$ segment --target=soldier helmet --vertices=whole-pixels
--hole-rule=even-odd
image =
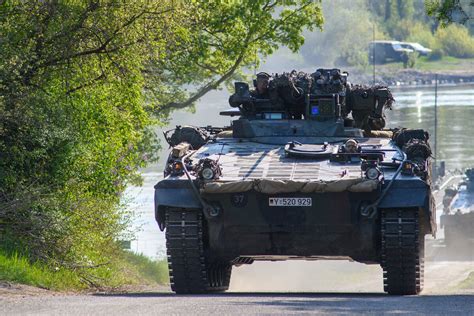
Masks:
[[[256,78],[258,79],[259,78],[269,79],[271,78],[270,74],[269,74],[265,72],[260,72],[256,74]]]

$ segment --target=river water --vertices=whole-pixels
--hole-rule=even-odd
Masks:
[[[438,88],[437,107],[438,119],[437,140],[438,141],[436,159],[445,161],[447,169],[474,167],[474,86],[469,84],[464,86],[446,86]],[[136,232],[136,238],[131,243],[131,250],[145,255],[151,258],[162,258],[165,254],[165,246],[164,233],[160,232],[154,218],[153,204],[154,192],[153,186],[162,176],[162,172],[167,154],[167,144],[161,139],[163,148],[160,161],[143,170],[144,183],[142,187],[131,187],[126,191],[125,200],[129,201],[129,207],[135,214],[133,228]],[[435,92],[433,87],[397,88],[391,89],[396,100],[392,111],[387,111],[387,127],[402,127],[419,128],[428,130],[431,136],[430,143],[434,151],[435,145],[434,129],[435,123]],[[219,116],[219,112],[229,108],[227,100],[229,94],[225,91],[214,91],[202,98],[194,111],[180,111],[173,113],[169,126],[163,130],[170,129],[177,125],[191,125],[204,126],[208,125],[221,126],[230,125],[230,118]],[[157,131],[161,135],[161,129]]]

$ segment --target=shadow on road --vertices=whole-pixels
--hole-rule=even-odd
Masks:
[[[325,294],[327,293],[308,296],[278,297],[271,300],[262,300],[259,296],[259,299],[247,302],[238,302],[240,306],[267,307],[271,307],[283,312],[322,312],[348,314],[380,314],[388,312],[396,314],[426,313],[428,311],[432,314],[467,314],[474,310],[473,296],[468,295],[414,296],[391,296],[383,294]]]
[[[234,310],[238,309],[254,311],[278,311],[278,313],[306,312],[321,313],[356,314],[378,314],[388,312],[406,314],[418,313],[443,314],[468,314],[474,310],[474,300],[472,295],[430,295],[408,296],[393,296],[382,293],[309,293],[305,292],[297,293],[279,293],[261,292],[229,293],[197,295],[177,295],[173,293],[154,293],[121,293],[95,294],[99,296],[145,299],[158,299],[167,304],[176,304],[177,308],[195,304],[206,306],[214,305],[227,310]]]
[[[384,293],[355,293],[329,292],[325,293],[303,292],[288,292],[290,293],[278,292],[231,292],[207,294],[176,294],[172,292],[129,292],[125,293],[96,293],[92,295],[97,296],[124,297],[192,297],[197,298],[201,297],[203,298],[216,297],[229,298],[234,297],[238,298],[249,297],[292,297],[296,298],[301,297],[331,297],[336,296],[359,297],[387,297],[388,295]]]

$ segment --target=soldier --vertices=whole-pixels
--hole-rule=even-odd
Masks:
[[[229,104],[233,107],[239,107],[239,106],[250,102],[252,98],[257,99],[270,99],[269,84],[271,77],[267,72],[261,72],[256,75],[256,79],[254,82],[255,89],[250,90],[250,96],[243,96],[236,93],[230,96],[229,100]]]

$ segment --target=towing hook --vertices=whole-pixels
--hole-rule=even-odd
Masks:
[[[373,203],[365,202],[360,205],[359,211],[360,209],[360,213],[363,217],[372,218],[375,214],[377,210],[377,203]]]
[[[361,215],[365,217],[367,217],[371,219],[374,217],[377,211],[377,206],[373,204],[367,206],[362,208],[361,211]]]
[[[207,204],[204,208],[205,213],[209,216],[207,217],[217,217],[219,215],[220,211],[221,210],[217,207]]]

